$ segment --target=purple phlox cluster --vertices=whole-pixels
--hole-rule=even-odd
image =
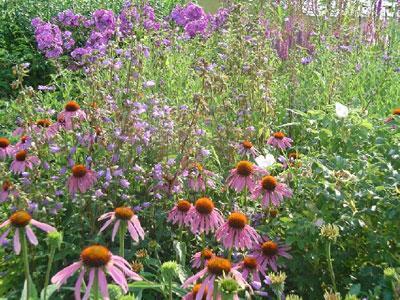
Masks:
[[[76,14],[70,9],[58,13],[57,18],[60,23],[65,26],[76,27],[80,26],[81,21],[85,20],[84,19],[84,17],[78,14]]]
[[[177,5],[170,15],[171,19],[178,25],[183,27],[187,37],[192,38],[196,36],[196,35],[207,36],[212,30],[216,30],[225,24],[229,14],[229,9],[219,9],[215,15],[206,14],[202,7],[201,7],[191,2],[184,7]]]
[[[31,23],[34,28],[36,43],[37,41],[38,48],[41,52],[45,54],[46,58],[57,58],[62,55],[63,51],[63,41],[62,34],[60,28],[56,25],[49,23],[44,22],[39,18],[34,18]]]

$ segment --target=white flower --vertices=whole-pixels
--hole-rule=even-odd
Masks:
[[[258,166],[265,169],[273,165],[276,161],[273,155],[272,154],[268,154],[264,156],[261,155],[255,158],[255,160]]]
[[[336,114],[338,118],[346,118],[348,116],[349,112],[349,111],[348,107],[338,102],[336,102],[335,105],[336,110]]]

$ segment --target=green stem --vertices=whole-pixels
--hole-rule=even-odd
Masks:
[[[213,296],[213,300],[217,300],[218,298],[218,283],[216,279],[215,278],[214,283]]]
[[[23,231],[25,230],[19,228],[16,230],[19,230],[20,239],[22,247],[22,252],[24,263],[25,274],[26,284],[26,300],[29,300],[30,290],[30,283],[29,266],[28,253],[26,237]]]
[[[173,299],[172,294],[172,278],[169,278],[168,284],[169,300],[172,300]]]
[[[202,243],[202,248],[205,249],[206,247],[206,241],[205,234],[203,231],[201,235]]]
[[[56,247],[52,246],[51,245],[48,262],[47,269],[45,277],[44,288],[44,300],[48,299],[47,298],[47,289],[49,282],[49,278],[51,270],[51,268],[53,261],[55,253]]]
[[[121,221],[121,223],[119,229],[119,255],[122,257],[124,257],[125,243],[125,239],[126,225],[125,221]]]
[[[230,248],[228,252],[228,259],[231,260],[232,256],[233,248]]]
[[[328,266],[331,279],[334,291],[336,294],[337,289],[336,287],[335,276],[332,263],[331,254],[331,242],[329,241],[327,245],[327,250]]]
[[[94,285],[94,300],[99,300],[99,294],[98,277],[98,271],[96,268],[95,272]]]

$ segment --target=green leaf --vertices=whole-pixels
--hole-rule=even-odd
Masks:
[[[156,283],[147,281],[137,281],[128,285],[129,289],[149,289],[162,290],[163,285],[161,284]]]
[[[353,284],[349,290],[348,294],[349,293],[351,295],[356,295],[356,296],[360,293],[361,289],[361,284],[357,283],[359,284]]]
[[[180,263],[181,265],[185,265],[186,260],[186,256],[187,250],[186,243],[179,241],[174,241],[173,245],[176,253],[176,258],[179,264]]]
[[[46,299],[49,299],[52,294],[57,290],[57,285],[53,284],[51,284],[47,286],[46,297]],[[40,299],[43,300],[44,300],[44,289],[43,289],[40,294]]]
[[[30,288],[29,295],[29,299],[27,296],[27,282],[25,279],[24,283],[24,287],[21,296],[20,300],[27,300],[25,299],[34,300],[39,300],[38,295],[38,293],[36,287],[33,282],[30,276],[29,275]]]

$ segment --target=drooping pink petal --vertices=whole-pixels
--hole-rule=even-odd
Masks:
[[[25,229],[26,235],[30,243],[36,246],[38,243],[37,237],[36,236],[29,225],[25,227]]]
[[[85,271],[83,270],[82,269],[75,284],[74,291],[75,300],[81,300],[81,289],[82,283],[84,280]]]
[[[82,262],[78,261],[80,262],[76,262],[65,268],[60,271],[51,278],[51,282],[59,287],[64,283],[66,282],[68,278],[72,276],[82,265]]]
[[[13,240],[14,251],[18,256],[21,250],[21,246],[19,234],[19,228],[16,228],[15,233]]]
[[[92,287],[94,281],[95,273],[95,268],[91,268],[89,274],[89,279],[83,299],[84,300],[88,300],[90,296],[90,291]]]
[[[54,231],[56,231],[56,228],[47,224],[37,221],[33,219],[31,219],[30,223],[34,226],[48,233]]]
[[[120,220],[117,220],[114,225],[112,233],[112,241],[114,241],[115,236],[119,228],[120,222]]]
[[[100,268],[98,271],[98,278],[99,288],[101,293],[103,297],[103,300],[109,300],[109,295],[108,290],[106,277],[104,273]]]
[[[7,220],[0,224],[0,228],[2,228],[10,224],[10,220],[8,218]]]

